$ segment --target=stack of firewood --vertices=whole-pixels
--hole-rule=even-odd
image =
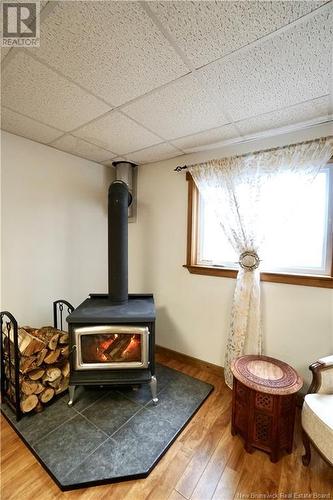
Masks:
[[[68,333],[61,331],[49,326],[37,329],[26,326],[18,329],[19,367],[20,403],[23,412],[27,413],[33,410],[37,412],[42,411],[45,404],[49,402],[57,395],[63,392],[68,388],[70,367],[68,359],[69,355],[68,337]],[[12,377],[9,368],[9,360],[5,358],[5,374],[10,380]],[[7,342],[10,342],[10,351],[13,352],[13,346],[12,339],[7,337]],[[9,391],[13,390],[13,386],[9,384]],[[11,359],[13,363],[13,355]]]

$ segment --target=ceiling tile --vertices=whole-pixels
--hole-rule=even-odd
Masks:
[[[213,95],[217,103],[226,107],[233,120],[239,120],[315,98],[329,93],[331,84],[330,75],[332,48],[330,31],[332,11],[329,6],[321,8],[317,15],[290,29],[263,42],[258,46],[224,61],[213,63],[198,71],[206,87]]]
[[[116,156],[114,153],[98,147],[85,141],[73,136],[68,134],[58,139],[51,144],[54,148],[94,161],[99,162],[112,159]]]
[[[330,108],[329,96],[325,96],[323,97],[281,110],[255,117],[242,121],[237,122],[237,125],[243,135],[247,135],[272,129],[291,125],[316,119],[322,117],[326,117],[332,112],[332,108]]]
[[[126,116],[116,111],[114,111],[88,125],[81,128],[75,132],[75,135],[106,149],[112,150],[118,155],[126,154],[134,150],[138,150],[161,142],[161,139],[145,129]]]
[[[140,164],[148,163],[156,161],[160,161],[178,156],[183,153],[177,149],[169,144],[163,143],[164,144],[159,144],[149,148],[147,148],[141,151],[134,152],[126,155],[125,158],[130,161]]]
[[[196,134],[171,141],[174,145],[184,150],[190,149],[196,147],[204,146],[212,144],[234,138],[239,136],[238,132],[232,124],[230,124],[210,130],[209,130]]]
[[[224,124],[228,121],[223,114],[221,106],[215,104],[213,100],[210,98],[194,76],[189,75],[172,83],[167,86],[139,99],[135,102],[128,105],[123,108],[124,112],[155,132],[165,139],[174,139],[180,136],[188,135]]]
[[[2,103],[17,111],[62,130],[69,131],[111,109],[106,105],[86,92],[29,56],[23,49],[19,50],[6,66],[2,74]]]
[[[59,2],[43,23],[41,29],[41,47],[33,50],[37,56],[109,103],[117,106],[187,73],[188,69],[160,31],[139,4],[135,2],[107,1]]]
[[[206,64],[240,48],[266,35],[308,13],[325,2],[305,1],[218,1],[179,1],[149,2],[149,5],[161,22],[170,32],[178,45],[196,67]]]
[[[35,121],[30,118],[17,113],[2,106],[1,113],[1,128],[11,133],[28,138],[29,139],[43,143],[49,143],[64,133],[53,128]]]

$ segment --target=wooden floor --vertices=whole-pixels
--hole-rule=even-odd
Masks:
[[[302,446],[300,440],[299,425],[296,434],[294,454],[284,456],[277,464],[272,464],[266,454],[256,450],[251,456],[245,452],[240,437],[230,435],[231,392],[213,370],[208,367],[204,369],[173,359],[168,355],[159,353],[158,361],[166,365],[213,384],[216,388],[149,476],[145,479],[89,488],[62,493],[3,418],[1,416],[2,444],[1,468],[2,472],[1,487],[2,499],[41,500],[64,498],[74,499],[157,500],[182,500],[186,499],[209,500],[260,498],[289,498],[312,498],[320,498],[318,494],[333,499],[333,470],[314,453],[310,467],[306,468],[301,463]]]

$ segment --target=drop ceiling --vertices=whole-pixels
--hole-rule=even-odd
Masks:
[[[107,165],[117,159],[127,159],[141,164],[175,157],[188,152],[247,139],[274,131],[300,128],[332,120],[332,77],[331,73],[333,1],[190,1],[140,2],[92,1],[56,1],[42,2],[40,48],[2,49],[2,128],[10,132],[90,160]]]

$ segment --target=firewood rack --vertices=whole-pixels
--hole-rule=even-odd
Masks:
[[[7,403],[14,412],[17,422],[22,418],[23,414],[20,403],[20,387],[19,383],[20,373],[20,354],[18,342],[18,323],[14,316],[8,311],[2,311],[0,314],[0,344],[1,366],[1,403]],[[69,315],[75,308],[65,300],[61,299],[53,302],[53,327],[63,330],[65,310],[66,308]]]

